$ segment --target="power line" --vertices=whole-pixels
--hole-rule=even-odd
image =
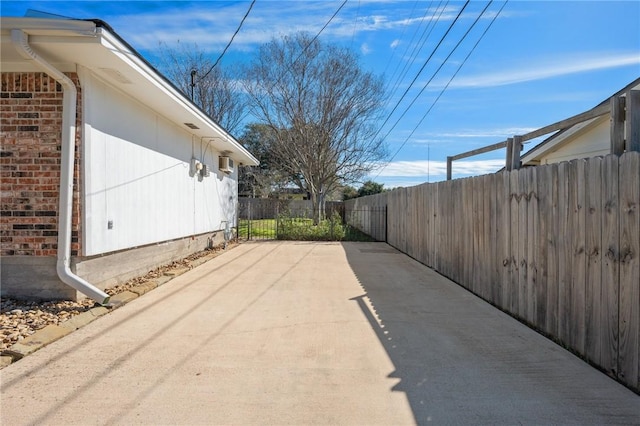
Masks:
[[[440,21],[449,2],[448,0],[443,4],[443,0],[438,4],[429,20],[428,24],[423,31],[418,42],[414,47],[409,60],[405,64],[393,87],[391,90],[384,107],[387,108],[387,107],[395,95],[399,87],[409,70],[413,65],[416,58],[430,37],[432,32]],[[393,113],[391,113],[387,118],[385,122],[388,121]],[[401,98],[400,100],[395,108],[397,108],[402,100]],[[381,132],[383,125],[377,133]],[[425,18],[427,14],[425,11]],[[437,13],[439,15],[435,17]]]
[[[400,104],[409,91],[413,86],[441,44],[442,44],[446,37],[457,22],[463,12],[470,2],[470,0],[467,0],[462,8],[445,33],[437,44],[412,81],[396,104],[391,112],[387,117],[374,136],[375,138],[381,132],[383,128],[389,120]]]
[[[444,60],[432,75],[430,79],[426,83],[405,109],[401,115],[396,121],[395,123],[385,136],[385,139],[389,134],[397,125],[400,121],[414,104],[427,87],[447,62],[460,45],[475,26],[480,19],[494,0],[489,1],[485,7],[465,33],[450,52]]]
[[[421,35],[415,45],[412,44],[419,29],[418,27],[412,38],[410,43],[405,51],[405,56],[410,46],[413,45],[413,50],[409,56],[410,60],[406,61],[398,77],[393,86],[389,100],[395,93],[411,67],[413,66],[416,58],[428,40],[435,27],[440,20],[449,2],[447,1],[443,6],[443,1],[441,1],[436,7]],[[421,27],[433,3],[432,1],[429,6],[425,9],[425,13],[420,25]],[[399,61],[390,79],[390,80],[394,80],[395,77],[400,65]],[[433,18],[438,14],[437,18]]]
[[[292,62],[295,63],[317,39],[333,20],[341,10],[346,4],[348,0],[344,0],[343,2],[334,13],[330,18],[320,30],[311,40],[296,59]]]
[[[344,0],[342,4],[338,8],[324,25],[302,50],[295,59],[291,62],[291,66],[287,68],[288,72],[293,75],[293,66],[305,53],[310,46],[318,39],[321,34],[328,26],[346,4],[348,0]],[[280,83],[284,75],[284,74],[279,76],[279,78],[270,86],[273,87]]]
[[[252,9],[256,1],[257,0],[252,0],[252,1],[247,11],[241,21],[238,27],[232,36],[230,40],[222,52],[214,63],[210,68],[200,79],[201,81],[208,76],[211,72],[217,65],[223,57],[239,32],[248,16]],[[192,81],[192,87],[194,84]]]
[[[361,0],[358,0],[358,7],[356,12],[356,16],[354,21],[354,25],[352,35],[350,46],[351,47],[353,47],[353,44],[354,42],[357,29],[359,17],[361,2]]]
[[[421,20],[419,25],[414,32],[411,40],[405,49],[403,55],[404,57],[412,44],[419,29],[422,25],[433,2],[433,0],[425,10],[425,12]],[[395,56],[398,45],[395,45],[391,57],[388,61],[383,74],[386,74]],[[415,0],[414,4],[408,19],[412,21],[418,4],[418,0]],[[393,80],[397,71],[399,67],[400,62],[398,62],[389,80]],[[404,26],[403,30],[399,38],[399,41],[403,39],[408,26]]]
[[[508,2],[510,0],[506,0],[503,4],[479,38],[459,66],[455,72],[441,91],[428,109],[414,128],[391,158],[386,162],[385,166],[381,168],[375,178],[377,178],[387,165],[393,160],[422,123],[454,79],[489,30]],[[483,15],[488,7],[494,0],[491,0],[480,15],[481,16]]]
[[[329,25],[335,18],[338,14],[344,7],[348,0],[344,0],[341,4],[328,20],[317,33],[302,49],[302,50],[295,59],[291,62],[291,66],[287,67],[286,71],[293,75],[293,66],[305,53],[309,48],[319,37],[322,33]],[[280,83],[285,76],[286,72],[281,74],[276,78],[272,79],[270,83],[270,87],[274,87],[280,84]],[[250,114],[248,111],[245,115],[245,117]],[[354,25],[354,34],[356,29]]]

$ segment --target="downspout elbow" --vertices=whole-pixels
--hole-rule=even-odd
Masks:
[[[57,261],[56,271],[61,281],[103,305],[108,303],[110,297],[104,292],[72,272],[70,267],[73,202],[73,186],[75,143],[75,123],[77,106],[76,104],[77,90],[74,83],[63,73],[33,51],[28,42],[28,37],[22,30],[14,29],[10,32],[12,43],[18,52],[26,59],[33,60],[35,64],[63,87],[63,109],[62,124],[59,205]]]
[[[70,268],[68,260],[58,258],[56,265],[56,270],[59,278],[67,285],[82,293],[102,305],[107,305],[110,299],[110,296],[104,292],[72,272]]]

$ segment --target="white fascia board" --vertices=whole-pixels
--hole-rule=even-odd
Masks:
[[[9,31],[13,29],[19,29],[24,31],[30,35],[55,35],[96,36],[96,24],[91,21],[68,19],[29,18],[19,17],[0,17],[0,26],[3,31]]]

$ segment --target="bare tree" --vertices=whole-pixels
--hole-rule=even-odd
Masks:
[[[246,97],[238,80],[234,75],[235,69],[223,69],[220,64],[213,67],[214,62],[196,45],[187,46],[179,44],[175,49],[163,44],[161,55],[162,64],[166,74],[180,90],[227,131],[233,134],[239,131],[246,114]]]
[[[275,136],[271,146],[271,154],[302,189],[310,193],[314,207],[314,218],[316,222],[324,216],[324,204],[327,194],[341,184],[356,181],[370,171],[376,162],[385,157],[384,141],[376,137],[376,127],[384,100],[383,80],[360,68],[357,57],[352,51],[332,45],[325,45],[305,33],[297,33],[265,44],[246,71],[244,83],[250,98],[249,107],[254,115],[272,129]]]

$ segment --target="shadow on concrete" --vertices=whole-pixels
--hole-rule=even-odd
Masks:
[[[418,424],[637,424],[640,412],[640,405],[636,395],[552,342],[450,281],[384,243],[342,243],[348,260],[365,293],[354,299],[373,328],[395,368],[390,376],[400,380],[392,390],[405,393]]]

